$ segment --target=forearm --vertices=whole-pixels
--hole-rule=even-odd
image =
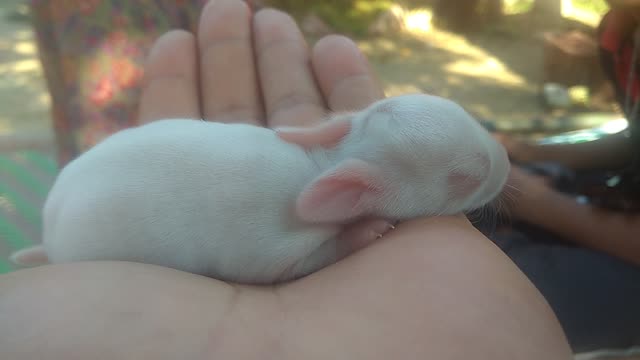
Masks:
[[[630,139],[622,133],[619,133],[596,140],[584,143],[568,144],[539,145],[534,147],[532,156],[534,161],[554,161],[576,170],[594,169],[605,168],[609,169],[618,168],[624,166],[631,158],[632,151]]]
[[[628,215],[578,203],[572,198],[558,192],[551,191],[536,200],[537,205],[532,204],[533,208],[526,220],[561,236],[578,245],[607,253],[640,266],[640,215]]]

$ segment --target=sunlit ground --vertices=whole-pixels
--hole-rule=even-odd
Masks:
[[[481,47],[471,43],[464,38],[434,29],[420,39],[400,41],[384,39],[365,41],[361,42],[361,47],[374,61],[374,65],[384,83],[388,95],[395,95],[406,92],[426,92],[450,98],[459,102],[482,117],[514,123],[525,121],[536,115],[540,109],[536,96],[536,86],[521,75],[514,72],[500,60]],[[504,44],[510,47],[512,52],[524,51],[530,53],[532,58],[541,59],[540,55],[520,44]],[[529,70],[532,74],[537,70],[534,66],[529,66]]]
[[[456,100],[480,118],[493,121],[498,129],[508,131],[528,131],[535,127],[544,129],[550,132],[592,128],[604,125],[604,129],[620,129],[620,124],[627,124],[618,113],[601,113],[567,117],[559,120],[545,112],[538,96],[542,71],[543,50],[540,35],[549,29],[542,27],[530,29],[527,24],[510,23],[510,27],[464,37],[441,30],[431,24],[432,14],[429,9],[405,11],[397,7],[393,10],[404,18],[404,35],[400,38],[381,38],[361,41],[360,46],[369,55],[385,86],[388,96],[408,92],[429,92]],[[571,5],[571,1],[563,0],[563,17],[594,27],[598,25],[601,15]],[[507,6],[507,14],[517,14],[516,10],[510,13]]]
[[[25,19],[19,17],[25,14],[27,7],[17,5],[23,2],[12,0],[2,0],[0,4],[0,56],[0,151],[12,146],[35,146],[39,147],[50,145],[52,133],[49,124],[49,98],[37,54],[31,29]]]
[[[384,85],[388,96],[409,92],[427,92],[451,98],[460,103],[481,118],[494,121],[498,128],[510,131],[525,130],[541,123],[549,129],[567,129],[597,126],[612,118],[608,115],[576,118],[560,122],[545,118],[538,97],[538,80],[541,74],[542,45],[535,35],[525,36],[501,31],[464,37],[440,30],[431,24],[431,10],[419,9],[403,13],[405,31],[401,36],[380,38],[359,41],[359,45],[370,58]],[[25,3],[17,0],[2,0],[0,4],[0,86],[0,150],[13,147],[40,147],[51,144],[49,101],[29,22],[19,17],[27,13]],[[563,11],[564,16],[595,26],[600,16],[565,4]]]

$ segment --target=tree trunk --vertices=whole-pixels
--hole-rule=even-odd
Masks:
[[[436,2],[433,11],[434,19],[437,23],[450,30],[460,32],[466,32],[475,27],[477,20],[476,11],[479,0],[458,0],[454,1],[448,0],[440,0]]]
[[[484,5],[484,9],[485,17],[487,21],[494,21],[498,20],[502,17],[503,13],[503,0],[486,0]]]
[[[438,24],[452,31],[463,33],[476,30],[481,26],[493,21],[499,20],[502,15],[502,0],[437,0],[434,6],[434,21]]]

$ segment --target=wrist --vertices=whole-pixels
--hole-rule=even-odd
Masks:
[[[549,213],[553,211],[555,204],[561,200],[561,194],[550,188],[543,188],[541,191],[523,193],[519,199],[514,209],[514,214],[516,217],[526,221],[541,225],[546,222],[549,216],[554,217]]]
[[[526,150],[528,162],[541,162],[546,161],[553,160],[555,156],[553,149],[548,145],[542,145],[533,143],[529,143]]]
[[[512,160],[515,162],[524,164],[529,163],[536,161],[539,155],[538,152],[538,146],[528,141],[522,142],[516,147],[510,149]]]

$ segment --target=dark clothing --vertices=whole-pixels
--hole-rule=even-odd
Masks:
[[[525,225],[517,225],[506,232],[494,234],[490,237],[526,275],[544,296],[557,316],[575,352],[587,352],[602,349],[622,349],[640,345],[640,267],[634,266],[601,252],[573,246],[554,235],[543,230]]]

